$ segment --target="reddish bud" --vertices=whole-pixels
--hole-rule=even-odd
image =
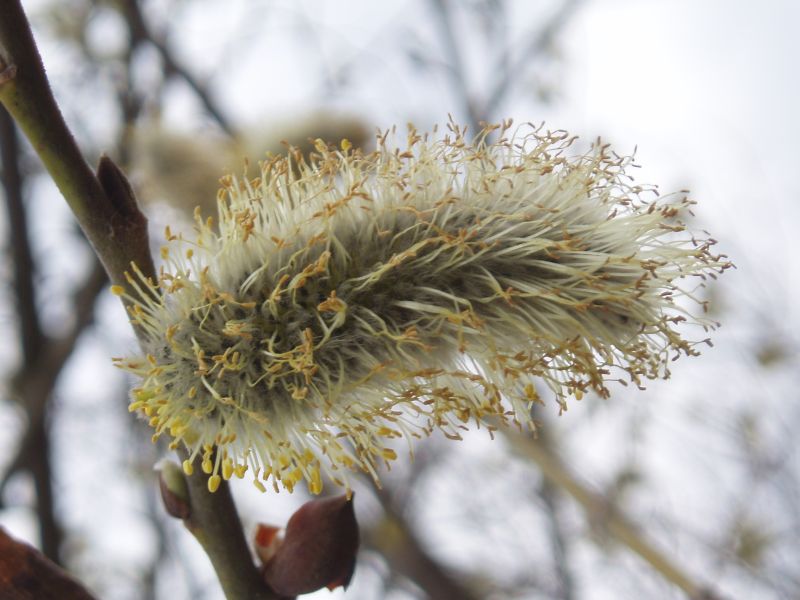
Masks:
[[[168,514],[176,518],[185,519],[189,518],[190,514],[190,509],[188,487],[184,474],[180,466],[168,459],[164,459],[156,464],[154,468],[159,472],[159,486],[163,503]]]
[[[294,596],[312,592],[325,587],[331,590],[339,586],[347,587],[354,572],[359,540],[358,525],[354,514],[352,497],[342,496],[309,501],[298,509],[289,520],[284,537],[274,554],[265,564],[263,571],[266,583],[276,592],[285,596]],[[269,544],[272,540],[267,526],[261,538]]]
[[[255,550],[260,559],[263,564],[267,564],[276,554],[283,541],[282,537],[278,535],[280,528],[273,526],[259,523],[255,537]]]

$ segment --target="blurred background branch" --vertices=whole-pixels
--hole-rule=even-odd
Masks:
[[[514,452],[536,464],[548,484],[570,495],[583,508],[590,523],[604,531],[641,557],[659,574],[686,593],[687,597],[693,600],[706,599],[711,600],[716,597],[705,585],[700,584],[672,559],[646,539],[646,534],[630,522],[621,511],[621,507],[613,504],[605,497],[589,489],[575,478],[558,458],[545,437],[541,435],[535,439],[523,433],[511,430],[503,435],[508,439]],[[562,536],[555,526],[552,537],[556,556],[563,555],[563,547]],[[550,489],[545,488],[546,493],[552,493]],[[562,574],[562,582],[566,581]]]
[[[119,4],[129,32],[129,57],[136,51],[140,44],[149,43],[157,50],[163,62],[163,69],[166,77],[178,77],[186,83],[201,102],[204,108],[222,130],[231,137],[237,137],[234,130],[228,119],[217,105],[207,87],[191,74],[187,68],[178,61],[168,47],[168,41],[160,36],[154,35],[148,25],[145,17],[141,10],[141,4],[139,0],[119,0]]]
[[[142,275],[155,281],[156,276],[149,249],[146,220],[139,210],[125,175],[106,157],[101,158],[96,179],[88,169],[51,93],[27,19],[19,2],[8,2],[0,12],[0,56],[5,64],[16,67],[16,77],[0,85],[0,100],[11,110],[67,201],[113,281],[127,287],[125,274],[134,262]],[[253,564],[233,502],[225,485],[213,496],[206,488],[206,479],[198,468],[196,477],[188,478],[192,513],[186,524],[209,555],[228,600],[270,599],[278,596],[268,590]],[[3,146],[4,178],[12,224],[23,228],[12,233],[13,248],[26,262],[17,271],[17,283],[22,285],[18,297],[24,358],[32,361],[41,356],[42,337],[35,312],[32,281],[33,267],[26,231],[14,126],[9,119],[3,128],[12,134]],[[54,514],[49,457],[50,447],[45,416],[45,406],[59,369],[49,368],[49,386],[37,396],[22,389],[29,420],[29,438],[20,447],[28,452],[19,455],[34,476],[43,549],[54,557],[58,556],[61,533]],[[142,17],[137,11],[130,18]],[[170,56],[162,49],[162,56]]]

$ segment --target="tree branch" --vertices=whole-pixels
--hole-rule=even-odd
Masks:
[[[33,362],[25,365],[12,377],[10,387],[17,396],[25,400],[24,405],[28,422],[28,429],[17,447],[17,453],[0,481],[0,495],[10,475],[21,469],[30,469],[34,468],[29,459],[35,448],[37,438],[36,429],[43,423],[48,401],[60,373],[75,347],[79,337],[93,317],[94,301],[107,284],[107,277],[102,266],[98,261],[81,287],[76,293],[73,301],[75,322],[69,332],[60,339],[47,339]]]
[[[19,167],[19,148],[16,130],[14,123],[7,111],[0,105],[0,155],[2,159],[2,168],[11,252],[14,270],[14,286],[19,324],[23,358],[24,363],[31,363],[38,353],[43,337],[39,321],[33,278],[35,267],[28,236],[28,228],[23,196],[23,176]]]
[[[534,462],[540,470],[544,478],[573,497],[582,507],[591,520],[601,513],[605,519],[603,523],[605,530],[613,537],[638,555],[665,579],[684,591],[691,600],[712,600],[718,597],[707,587],[697,582],[668,556],[655,547],[651,542],[647,540],[634,524],[617,512],[608,510],[608,503],[603,496],[591,490],[575,478],[541,439],[536,440],[522,433],[509,429],[503,431],[512,449],[516,454]]]
[[[480,123],[481,117],[475,106],[468,88],[466,72],[451,21],[450,11],[448,5],[448,0],[431,0],[440,30],[444,39],[446,51],[448,55],[449,75],[457,97],[461,98],[471,131],[471,135],[476,135],[481,129]]]
[[[562,600],[573,600],[575,596],[573,578],[570,571],[566,542],[561,527],[559,516],[558,506],[554,499],[556,489],[546,477],[542,482],[538,494],[544,504],[545,512],[549,526],[549,536],[553,557],[553,562],[558,581],[558,597]]]
[[[203,548],[211,561],[228,600],[281,600],[281,597],[270,591],[254,565],[228,485],[224,482],[215,493],[208,493],[208,476],[203,473],[200,467],[200,457],[197,457],[194,466],[194,474],[186,478],[188,485],[191,513],[184,523]],[[182,449],[179,453],[182,460],[189,459],[189,453]]]
[[[176,75],[190,87],[208,112],[222,129],[231,137],[235,137],[236,132],[222,111],[209,93],[198,79],[174,57],[165,40],[159,38],[151,32],[141,11],[139,0],[122,0],[121,7],[123,15],[127,23],[132,42],[132,47],[143,41],[149,41],[160,54],[164,64],[164,70],[169,75]]]
[[[14,269],[16,303],[23,360],[21,370],[29,370],[36,361],[45,342],[45,338],[40,325],[34,282],[35,266],[28,234],[27,216],[23,198],[24,179],[19,167],[20,157],[16,128],[8,112],[0,105],[0,154],[2,158],[4,191],[9,222],[9,233]],[[36,490],[36,510],[39,523],[41,546],[45,556],[58,563],[62,538],[62,533],[54,508],[52,492],[49,427],[44,419],[29,423],[29,428],[35,439],[35,443],[27,445],[26,464],[33,477]],[[22,402],[24,408],[29,414],[31,401],[23,396]]]
[[[131,189],[121,171],[107,158],[101,160],[98,176],[93,173],[85,161],[56,104],[28,23],[19,0],[7,0],[0,4],[0,100],[26,135],[67,201],[113,282],[128,287],[125,275],[133,261],[145,276],[156,280],[155,270],[149,250],[146,218],[138,209]],[[275,598],[266,589],[251,558],[228,487],[224,485],[213,495],[206,490],[206,478],[199,474],[188,478],[192,508],[190,529],[209,554],[229,600]],[[25,379],[28,389],[20,390],[26,397],[45,398],[55,382]],[[42,401],[38,412],[28,416],[33,420],[40,419],[45,406]],[[49,374],[58,372],[47,368]]]
[[[491,118],[494,112],[504,98],[512,82],[539,53],[546,48],[583,0],[565,0],[546,24],[536,35],[530,35],[527,44],[512,65],[499,65],[496,71],[500,73],[500,77],[492,89],[481,112],[484,118]]]
[[[4,82],[0,83],[0,100],[28,138],[75,215],[80,225],[115,284],[126,286],[125,272],[130,270],[130,263],[134,261],[145,275],[154,277],[155,271],[149,249],[147,234],[147,220],[139,210],[125,212],[126,206],[120,206],[108,197],[82,155],[59,110],[45,75],[44,68],[29,25],[19,0],[6,0],[0,4],[0,71],[7,74]]]
[[[106,286],[107,278],[102,266],[98,263],[90,274],[83,286],[75,295],[75,322],[68,334],[56,340],[48,340],[30,368],[22,371],[12,379],[12,388],[22,397],[26,399],[26,411],[30,424],[40,421],[44,414],[47,400],[66,361],[72,353],[78,338],[93,317],[94,300]]]
[[[478,597],[455,578],[446,572],[438,562],[428,554],[406,520],[396,509],[391,497],[384,490],[374,490],[383,509],[386,522],[367,532],[368,543],[385,557],[391,567],[421,587],[431,600],[447,600],[455,598],[462,600],[474,600]],[[391,534],[386,535],[387,529]]]

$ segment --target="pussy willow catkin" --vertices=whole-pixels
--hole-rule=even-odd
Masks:
[[[291,157],[272,157],[261,165],[261,176],[254,180],[224,177],[217,222],[197,217],[195,241],[169,233],[158,283],[131,275],[131,318],[143,335],[144,356],[117,359],[118,366],[141,377],[130,407],[148,417],[157,437],[166,434],[201,459],[213,491],[221,479],[250,472],[260,490],[266,481],[291,489],[304,478],[314,494],[321,490],[323,475],[346,487],[350,469],[363,469],[377,479],[379,463],[396,459],[394,439],[411,439],[438,430],[455,439],[471,420],[491,428],[506,422],[531,424],[530,404],[552,396],[564,409],[570,395],[580,399],[587,390],[607,397],[609,381],[634,382],[669,377],[668,363],[678,355],[692,355],[713,323],[695,314],[706,308],[697,288],[730,265],[712,251],[713,239],[687,231],[681,220],[692,204],[684,195],[659,196],[652,187],[635,185],[626,172],[632,161],[599,144],[586,154],[571,153],[573,138],[560,131],[495,129],[498,142],[487,143],[488,131],[470,142],[454,127],[437,139],[410,131],[405,147],[394,147],[388,134],[378,139],[378,150],[368,155],[318,145],[318,156],[298,166]]]

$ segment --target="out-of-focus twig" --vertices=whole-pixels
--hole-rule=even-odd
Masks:
[[[34,261],[27,233],[27,219],[23,197],[23,176],[19,167],[19,148],[16,129],[8,112],[0,105],[0,155],[2,159],[3,184],[8,220],[8,229],[14,273],[14,286],[19,324],[23,363],[29,363],[34,360],[40,349],[42,338],[42,331],[40,326],[33,280],[34,272]]]
[[[87,164],[65,122],[51,91],[30,27],[19,0],[9,0],[0,4],[0,70],[4,75],[0,88],[0,100],[29,140],[72,210],[114,283],[127,287],[125,273],[130,270],[130,262],[135,262],[143,273],[154,278],[155,271],[149,249],[146,218],[126,197],[112,197]]]
[[[482,122],[495,118],[494,113],[505,98],[512,84],[526,69],[536,56],[545,50],[572,15],[583,0],[564,0],[550,18],[538,32],[529,36],[522,49],[513,61],[509,61],[510,52],[506,49],[499,53],[498,63],[492,71],[498,75],[484,100],[478,97],[470,90],[468,70],[464,64],[458,40],[458,36],[454,28],[452,11],[449,0],[430,0],[444,44],[449,71],[449,76],[455,95],[461,102],[473,133],[480,131]],[[506,44],[506,40],[497,39],[495,43]],[[498,19],[505,16],[498,12]]]
[[[11,388],[14,394],[25,400],[26,416],[28,420],[28,429],[18,447],[16,456],[11,462],[0,482],[0,493],[11,475],[22,468],[30,468],[28,459],[35,451],[38,438],[37,430],[43,422],[48,400],[64,365],[74,349],[79,337],[93,318],[95,299],[105,287],[108,280],[102,265],[97,261],[83,285],[75,294],[72,305],[74,321],[68,333],[57,339],[47,339],[42,345],[42,350],[31,363],[23,368],[11,378]]]
[[[59,339],[44,339],[40,351],[31,362],[23,365],[11,381],[12,392],[23,401],[28,422],[28,426],[17,447],[17,452],[0,480],[0,494],[11,476],[23,469],[29,470],[33,475],[36,488],[36,505],[39,519],[42,550],[46,556],[55,562],[59,562],[59,550],[63,536],[55,512],[49,456],[50,444],[46,419],[47,405],[61,370],[74,349],[78,338],[92,320],[95,299],[106,285],[108,279],[101,264],[97,261],[92,271],[76,294],[73,303],[74,309],[74,321],[69,332]]]
[[[393,569],[421,587],[431,600],[448,600],[456,598],[460,600],[471,600],[479,597],[446,572],[438,562],[428,554],[410,526],[395,507],[391,497],[384,490],[376,490],[376,495],[380,502],[384,512],[384,521],[376,528],[365,532],[365,542],[384,556]]]
[[[485,118],[491,118],[506,95],[515,77],[524,71],[528,64],[549,45],[583,0],[564,0],[559,7],[537,34],[530,36],[527,43],[512,64],[501,64],[505,59],[501,59],[501,63],[495,71],[499,74],[499,78],[493,87],[484,104],[481,113]]]
[[[121,0],[120,5],[127,24],[131,38],[131,47],[135,48],[139,43],[148,42],[156,49],[161,56],[166,74],[177,76],[189,86],[203,105],[205,109],[229,136],[235,137],[235,130],[204,85],[183,65],[175,58],[166,41],[152,32],[148,26],[140,7],[139,0]]]
[[[60,550],[63,538],[63,532],[56,511],[50,455],[51,447],[50,427],[47,419],[42,419],[30,427],[31,449],[27,459],[34,482],[36,493],[36,510],[40,533],[42,551],[49,559],[56,563],[61,563],[60,556]]]
[[[9,226],[9,237],[14,269],[14,285],[22,359],[21,372],[27,372],[33,367],[43,347],[45,340],[40,324],[35,292],[34,279],[35,266],[28,233],[27,218],[23,197],[23,177],[20,167],[20,152],[15,124],[4,107],[0,106],[0,153],[2,157],[3,183]],[[33,477],[36,491],[36,509],[39,523],[41,547],[45,555],[55,562],[59,562],[59,550],[62,539],[62,533],[54,509],[51,476],[49,427],[43,418],[35,422],[29,422],[29,428],[36,442],[29,445],[25,456],[27,466]],[[30,401],[23,397],[22,404],[27,414],[31,412]]]
[[[664,553],[655,547],[633,523],[614,510],[609,510],[608,503],[603,496],[591,490],[570,473],[560,460],[542,439],[537,440],[515,430],[507,429],[504,434],[514,452],[536,464],[545,478],[556,487],[564,491],[580,504],[591,520],[596,521],[599,515],[603,517],[604,530],[617,541],[623,544],[645,561],[666,580],[685,592],[690,600],[712,600],[718,598],[707,586],[699,583],[680,566]]]
[[[573,580],[570,570],[566,544],[559,519],[558,507],[554,497],[556,490],[548,479],[544,479],[538,493],[545,506],[545,514],[549,523],[549,536],[553,557],[553,562],[558,580],[558,597],[562,600],[573,600],[575,596]]]
[[[449,9],[448,0],[430,0],[438,23],[441,34],[444,39],[445,49],[448,55],[449,71],[450,79],[457,95],[462,101],[472,134],[476,134],[481,130],[480,121],[480,114],[476,108],[468,87],[468,77],[462,59],[460,50],[453,27],[451,14]]]
[[[89,169],[64,121],[50,89],[30,27],[19,0],[6,0],[0,7],[0,99],[25,133],[66,199],[113,281],[127,287],[126,273],[133,261],[143,275],[155,281],[155,270],[149,250],[146,219],[138,209],[131,188],[122,172],[108,159],[102,158],[97,176]],[[240,522],[227,486],[223,486],[213,495],[206,490],[206,479],[199,474],[188,478],[192,506],[191,529],[211,558],[229,600],[275,598],[261,581],[244,540]]]

